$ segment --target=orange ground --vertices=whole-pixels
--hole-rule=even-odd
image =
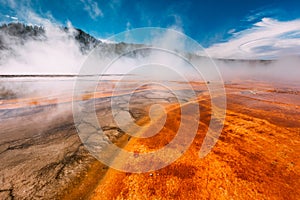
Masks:
[[[162,169],[153,172],[136,174],[121,172],[110,168],[89,198],[94,199],[223,199],[300,199],[300,159],[299,155],[300,149],[300,116],[299,101],[286,103],[283,91],[281,95],[270,93],[273,91],[264,91],[256,95],[250,94],[242,95],[238,92],[244,87],[232,85],[226,88],[228,92],[227,101],[227,115],[222,133],[216,145],[207,157],[200,159],[198,155],[210,118],[210,100],[199,100],[201,116],[197,135],[189,149],[182,157],[172,164]],[[181,113],[176,109],[168,113],[167,123],[162,131],[154,137],[146,139],[131,139],[129,143],[125,148],[130,151],[144,152],[157,149],[163,146],[171,140],[176,132]],[[298,94],[294,94],[289,98],[298,99]]]
[[[65,198],[69,199],[74,197],[85,196],[89,193],[86,188],[97,188],[89,195],[90,199],[226,199],[300,199],[300,90],[289,85],[275,86],[271,84],[247,82],[226,84],[227,98],[227,113],[223,131],[216,145],[206,158],[200,159],[198,154],[210,120],[210,102],[207,96],[203,95],[199,97],[200,113],[199,129],[195,138],[189,149],[182,157],[172,164],[162,169],[151,172],[138,174],[121,172],[113,169],[107,169],[97,162],[86,180],[87,182],[74,190],[80,191]],[[146,139],[131,139],[125,149],[134,152],[154,151],[171,141],[178,128],[180,117],[179,108],[168,112],[167,122],[163,130],[154,137]],[[13,108],[71,102],[72,97],[64,97],[19,99],[15,100],[9,100],[0,103],[0,108]],[[106,174],[99,182],[96,168],[104,169],[98,173]],[[96,93],[95,97],[99,98],[112,95],[110,93]],[[195,88],[204,89],[204,84],[192,83]],[[83,99],[94,98],[94,94],[78,98]],[[147,90],[147,88],[141,88],[137,91]]]

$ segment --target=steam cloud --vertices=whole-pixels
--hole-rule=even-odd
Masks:
[[[10,49],[1,53],[2,60],[1,61],[1,74],[72,74],[76,73],[85,57],[80,50],[78,42],[74,38],[77,31],[70,26],[69,27],[69,31],[64,31],[59,27],[50,23],[44,25],[45,34],[35,38],[29,38],[24,41],[20,41],[20,38],[6,34],[2,32],[1,35],[4,45],[9,47]]]
[[[17,36],[8,35],[4,32],[0,33],[2,43],[9,48],[0,50],[0,74],[61,74],[77,74],[81,67],[87,57],[80,49],[80,44],[76,41],[75,37],[78,32],[72,26],[70,22],[68,24],[68,31],[64,30],[56,24],[31,13],[31,19],[36,22],[42,25],[45,33],[35,38],[26,38],[22,40]],[[247,79],[270,81],[297,81],[300,76],[300,69],[298,65],[300,58],[294,56],[273,61],[251,61],[227,60],[213,59],[220,71],[222,78],[226,81],[238,79],[240,80]],[[61,92],[72,89],[73,85],[73,81],[64,82],[62,81],[40,82],[37,84],[31,81],[28,85],[23,82],[9,82],[6,80],[1,80],[1,90],[12,91],[17,94],[40,92],[50,91]],[[184,62],[179,62],[171,56],[167,56],[163,54],[153,52],[147,59],[143,58],[146,63],[162,63],[172,68],[179,68],[181,73],[192,81],[196,80],[203,81],[200,76],[195,76],[190,65]],[[118,74],[127,73],[135,66],[141,63],[142,54],[135,57],[124,57],[117,62],[112,68],[104,73]],[[167,31],[163,37],[152,38],[152,44],[159,43],[163,46],[176,50],[186,48],[182,42],[182,38],[176,38],[172,33]],[[212,80],[215,78],[211,68],[211,61],[204,57],[192,55],[188,59],[196,60],[198,69],[205,74],[212,75],[207,78]],[[113,57],[117,56],[116,49],[120,47],[125,48],[140,47],[123,43],[118,46],[114,43],[103,43],[103,48],[108,50],[103,54]],[[145,68],[145,73],[153,77],[170,80],[173,78],[151,69],[151,65]],[[215,56],[214,50],[220,46],[214,46],[205,50]],[[100,64],[99,59],[90,61]],[[222,53],[219,48],[218,55]]]

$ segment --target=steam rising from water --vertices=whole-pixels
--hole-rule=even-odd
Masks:
[[[77,31],[70,26],[68,32],[64,31],[59,27],[50,23],[44,25],[45,35],[41,35],[36,38],[27,38],[24,42],[20,42],[20,38],[6,34],[2,32],[0,37],[4,39],[4,44],[11,49],[1,53],[2,57],[1,64],[1,74],[72,74],[76,73],[85,57],[80,50],[78,42],[74,38]]]
[[[45,33],[34,38],[26,38],[22,40],[17,36],[12,36],[2,32],[0,34],[2,41],[9,49],[0,49],[0,74],[77,74],[81,66],[87,57],[80,49],[80,45],[75,39],[77,32],[68,22],[68,31],[65,31],[57,25],[48,21],[35,16],[35,21],[39,21],[43,26]],[[248,79],[280,82],[281,81],[298,81],[300,75],[299,58],[293,57],[270,62],[254,61],[237,61],[215,60],[216,64],[219,68],[223,79],[227,81],[239,79],[239,80]],[[31,79],[16,81],[11,81],[1,78],[1,90],[6,90],[13,91],[17,94],[44,93],[57,93],[72,89],[74,79],[70,78],[62,80],[50,78],[47,81],[39,79],[37,83],[35,79]],[[149,63],[167,63],[168,67],[180,68],[182,73],[192,81],[205,81],[200,77],[195,75],[190,65],[186,62],[176,62],[172,57],[152,52],[151,56],[147,57]],[[135,66],[144,55],[137,54],[133,57],[122,57],[113,67],[104,73],[112,74],[122,74],[126,73]],[[182,42],[182,38],[174,38],[171,32],[166,31],[163,36],[154,36],[150,44],[159,43],[163,46],[174,49],[183,49],[187,47]],[[209,60],[204,57],[189,54],[188,59],[198,62],[198,69],[208,75],[211,74],[209,80],[214,80],[214,73],[211,73],[211,64]],[[120,47],[126,48],[131,45],[125,44],[118,46],[115,44],[104,44],[103,42],[101,49],[103,55],[114,57],[118,56],[116,49]],[[146,73],[151,77],[162,77],[172,81],[172,77],[163,74],[154,70],[150,64]],[[91,61],[101,64],[99,57]],[[137,40],[132,37],[132,43]],[[192,51],[192,49],[187,49],[187,51]]]

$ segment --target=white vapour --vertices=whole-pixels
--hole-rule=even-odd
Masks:
[[[45,32],[45,38],[35,39],[29,39],[22,44],[12,36],[2,35],[5,40],[4,42],[12,49],[13,54],[5,54],[0,61],[0,74],[77,74],[82,66],[87,56],[82,54],[78,42],[74,39],[74,35],[78,33],[73,29],[71,23],[68,23],[69,32],[64,31],[57,25],[48,20],[39,17],[33,13],[29,13],[31,19],[34,23],[43,25]],[[300,70],[298,66],[299,59],[295,58],[293,59],[284,59],[266,64],[262,62],[233,61],[215,60],[216,65],[220,69],[221,75],[224,80],[242,79],[247,78],[277,81],[278,80],[297,80],[300,74]],[[149,64],[149,67],[144,69],[143,73],[150,77],[162,80],[174,80],[176,76],[167,73],[154,70],[153,64],[164,65],[176,70],[189,80],[193,81],[197,80],[202,81],[204,80],[201,74],[196,74],[192,66],[183,60],[178,59],[174,59],[175,54],[170,55],[166,52],[152,51],[149,57],[144,57],[140,54],[136,57],[123,57],[104,73],[111,74],[124,74],[128,73],[138,65],[145,64]],[[184,44],[184,35],[177,35],[170,31],[166,31],[163,35],[151,38],[152,39],[148,45],[158,45],[163,50],[164,48],[176,51],[184,50],[192,45]],[[25,92],[46,90],[64,91],[67,89],[72,89],[72,81],[66,82],[57,81],[49,83],[29,84]],[[213,81],[217,78],[210,59],[190,55],[190,59],[194,59],[199,64],[195,67],[206,76],[205,80]],[[227,48],[222,48],[225,44],[205,50],[213,56],[220,54],[226,55]],[[95,64],[96,69],[87,74],[99,74],[96,66],[102,63],[96,55],[96,60],[89,60],[90,64]],[[103,53],[112,57],[117,57],[116,52],[113,52],[114,48],[106,48],[111,51]],[[1,85],[8,87],[12,90],[15,88],[9,82],[2,81]],[[19,89],[19,93],[24,93],[24,84],[20,82]],[[273,53],[266,51],[264,55]],[[249,37],[256,34],[250,33]],[[279,29],[283,25],[279,23]],[[117,45],[116,43],[106,45]],[[201,55],[206,55],[203,51]],[[115,37],[112,41],[116,42]],[[230,50],[229,53],[235,53]],[[292,29],[287,30],[292,32]],[[233,42],[234,44],[239,42]]]
[[[22,35],[10,35],[3,31],[0,33],[1,41],[6,48],[0,50],[0,75],[52,75],[57,74],[61,75],[68,74],[77,74],[78,71],[82,63],[86,57],[80,49],[80,45],[75,38],[77,31],[72,26],[70,22],[67,23],[68,31],[63,30],[60,25],[47,19],[42,18],[32,12],[28,12],[26,16],[32,23],[42,27],[44,29],[44,33],[34,37],[25,37]],[[27,78],[17,79],[1,78],[0,83],[0,98],[6,98],[7,91],[13,91],[14,96],[21,97],[39,94],[51,96],[54,94],[60,94],[66,91],[66,90],[71,91],[73,87],[73,81],[70,79],[64,81],[52,78],[48,79]]]
[[[12,51],[6,53],[5,58],[1,62],[0,70],[1,74],[72,74],[76,73],[85,57],[80,50],[78,42],[75,41],[74,36],[76,32],[70,25],[69,30],[67,33],[57,26],[50,23],[44,25],[46,39],[29,39],[22,44],[16,41],[18,39],[8,35],[2,35],[5,43]]]
[[[219,68],[222,76],[225,81],[236,80],[243,80],[247,79],[252,80],[256,80],[270,82],[277,82],[279,83],[288,82],[300,85],[299,79],[300,75],[300,67],[299,65],[300,61],[300,57],[286,57],[278,60],[268,61],[258,61],[260,60],[252,61],[242,61],[240,60],[232,61],[216,60],[215,63]]]

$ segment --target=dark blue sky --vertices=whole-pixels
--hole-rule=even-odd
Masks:
[[[214,0],[206,1],[197,0],[191,1],[169,0],[148,0],[144,1],[122,0],[114,0],[110,1],[104,0],[62,0],[58,1],[48,0],[27,0],[23,1],[11,0],[0,0],[1,20],[3,22],[14,20],[16,16],[19,21],[31,22],[22,14],[29,10],[44,18],[50,18],[54,21],[61,24],[66,24],[69,20],[74,27],[78,27],[91,34],[99,38],[106,38],[112,35],[129,29],[143,27],[180,27],[184,33],[196,40],[206,48],[216,44],[229,41],[233,36],[233,34],[251,28],[256,23],[262,21],[263,18],[268,18],[280,21],[286,21],[295,20],[300,18],[300,0],[294,0],[289,1],[273,0]]]
[[[161,27],[169,27],[173,25],[182,26],[184,32],[201,43],[205,46],[226,40],[231,35],[227,32],[232,29],[239,30],[246,28],[249,24],[247,17],[260,13],[265,17],[271,17],[276,19],[287,20],[298,18],[300,17],[300,1],[282,1],[270,0],[266,1],[258,0],[247,0],[243,1],[239,0],[215,0],[205,1],[197,0],[193,1],[165,0],[155,1],[151,0],[145,1],[121,0],[110,1],[104,0],[86,0],[82,1],[70,0],[61,1],[45,0],[30,2],[29,7],[42,16],[47,17],[46,15],[50,14],[59,22],[64,24],[69,20],[76,27],[78,27],[98,37],[106,37],[113,34],[124,31],[128,28],[135,28],[148,26]],[[10,8],[8,4],[1,4],[1,14],[19,17],[16,8]],[[85,7],[85,3],[91,6],[96,2],[101,14],[93,13],[93,9],[90,14]]]

